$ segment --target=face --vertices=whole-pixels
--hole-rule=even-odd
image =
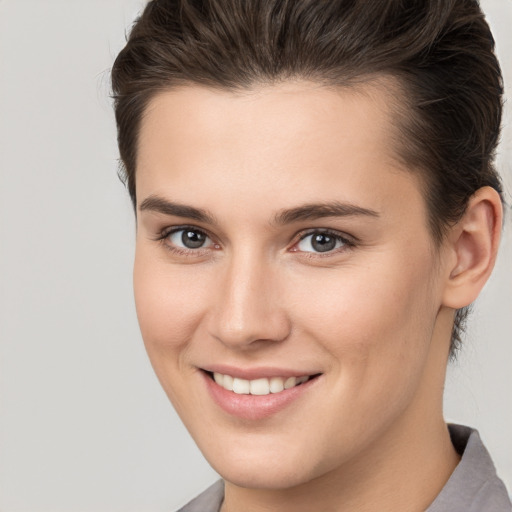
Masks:
[[[335,90],[308,83],[297,82],[258,88],[246,93],[222,92],[191,86],[162,93],[152,100],[142,123],[137,165],[137,238],[134,277],[137,312],[147,352],[161,384],[206,458],[226,480],[246,487],[287,488],[356,464],[385,442],[396,448],[406,432],[426,421],[439,404],[442,386],[438,362],[433,363],[442,288],[439,255],[433,247],[419,182],[414,174],[399,167],[392,143],[394,128],[385,91],[376,86],[357,90]]]

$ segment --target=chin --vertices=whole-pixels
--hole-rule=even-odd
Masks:
[[[239,487],[255,489],[280,490],[293,488],[309,481],[313,479],[315,475],[309,475],[302,467],[298,472],[298,468],[280,464],[273,467],[269,460],[267,463],[256,466],[246,463],[242,463],[230,465],[222,465],[214,469],[221,475],[223,479]]]
[[[319,463],[311,459],[311,452],[304,445],[294,446],[284,442],[275,447],[263,446],[259,443],[248,441],[252,445],[250,449],[246,447],[232,447],[228,449],[221,445],[203,452],[211,466],[227,481],[239,487],[247,488],[275,490],[293,488],[309,481],[319,476],[318,471]]]

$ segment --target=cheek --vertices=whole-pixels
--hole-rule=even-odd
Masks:
[[[187,345],[202,315],[202,305],[204,301],[201,295],[205,287],[197,287],[197,275],[194,271],[193,266],[183,266],[178,269],[149,254],[143,249],[137,249],[134,267],[134,290],[137,315],[142,335],[150,357],[154,350],[178,351]]]
[[[323,273],[317,273],[314,280],[302,279],[300,288],[295,290],[297,307],[296,320],[310,337],[320,340],[324,348],[331,356],[332,365],[343,369],[342,373],[355,380],[361,379],[364,384],[378,389],[382,382],[388,380],[413,378],[426,357],[436,315],[435,294],[431,284],[434,270],[429,251],[418,251],[410,258],[397,258],[396,251],[373,258],[372,264],[329,270]],[[414,261],[413,267],[408,261]]]
[[[134,290],[137,315],[143,340],[149,359],[157,377],[179,415],[185,419],[189,410],[198,410],[198,398],[188,389],[187,384],[194,372],[186,362],[191,340],[203,316],[204,297],[201,297],[201,291],[206,288],[197,286],[197,272],[194,276],[193,266],[175,267],[143,248],[137,248],[134,266]]]
[[[414,398],[420,387],[427,362],[435,314],[433,291],[428,284],[431,268],[427,257],[422,259],[419,254],[416,261],[422,270],[416,271],[400,261],[393,263],[391,258],[364,269],[347,268],[345,272],[339,269],[323,278],[318,275],[310,282],[303,280],[300,288],[295,290],[298,295],[296,302],[296,321],[305,337],[321,345],[330,366],[326,373],[332,398],[325,403],[318,404],[317,417],[323,418],[329,426],[329,434],[324,439],[338,439],[341,453],[348,446],[356,447],[376,437],[414,402]],[[326,453],[332,453],[332,458],[326,456],[326,465],[337,463],[336,452],[326,440],[321,449]],[[367,433],[366,441],[359,436],[362,431]],[[345,418],[351,418],[350,425],[346,423]]]

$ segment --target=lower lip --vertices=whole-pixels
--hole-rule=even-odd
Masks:
[[[227,390],[220,386],[206,373],[202,371],[203,376],[208,390],[214,402],[222,409],[229,414],[242,419],[251,420],[259,420],[267,418],[277,413],[306,393],[315,384],[319,377],[313,378],[304,383],[289,389],[276,393],[271,393],[267,395],[261,395],[239,394]]]

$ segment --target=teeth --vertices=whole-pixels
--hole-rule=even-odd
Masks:
[[[223,378],[223,382],[222,386],[227,390],[231,391],[233,390],[234,378],[228,375],[224,375]]]
[[[270,392],[270,386],[268,378],[263,378],[250,381],[250,394],[255,395],[268,395]]]
[[[297,380],[296,377],[289,377],[284,383],[284,389],[289,389],[293,387],[297,384]]]
[[[276,377],[272,377],[270,380],[270,392],[272,393],[276,393],[280,392],[284,390],[284,383],[282,378]]]
[[[237,378],[215,372],[213,375],[215,382],[226,390],[235,392],[236,394],[267,395],[271,393],[278,393],[284,390],[291,388],[308,381],[310,377],[306,376],[284,378],[284,377],[261,378],[253,380],[249,380]]]
[[[250,381],[244,379],[234,378],[232,389],[235,393],[240,394],[250,394]]]

